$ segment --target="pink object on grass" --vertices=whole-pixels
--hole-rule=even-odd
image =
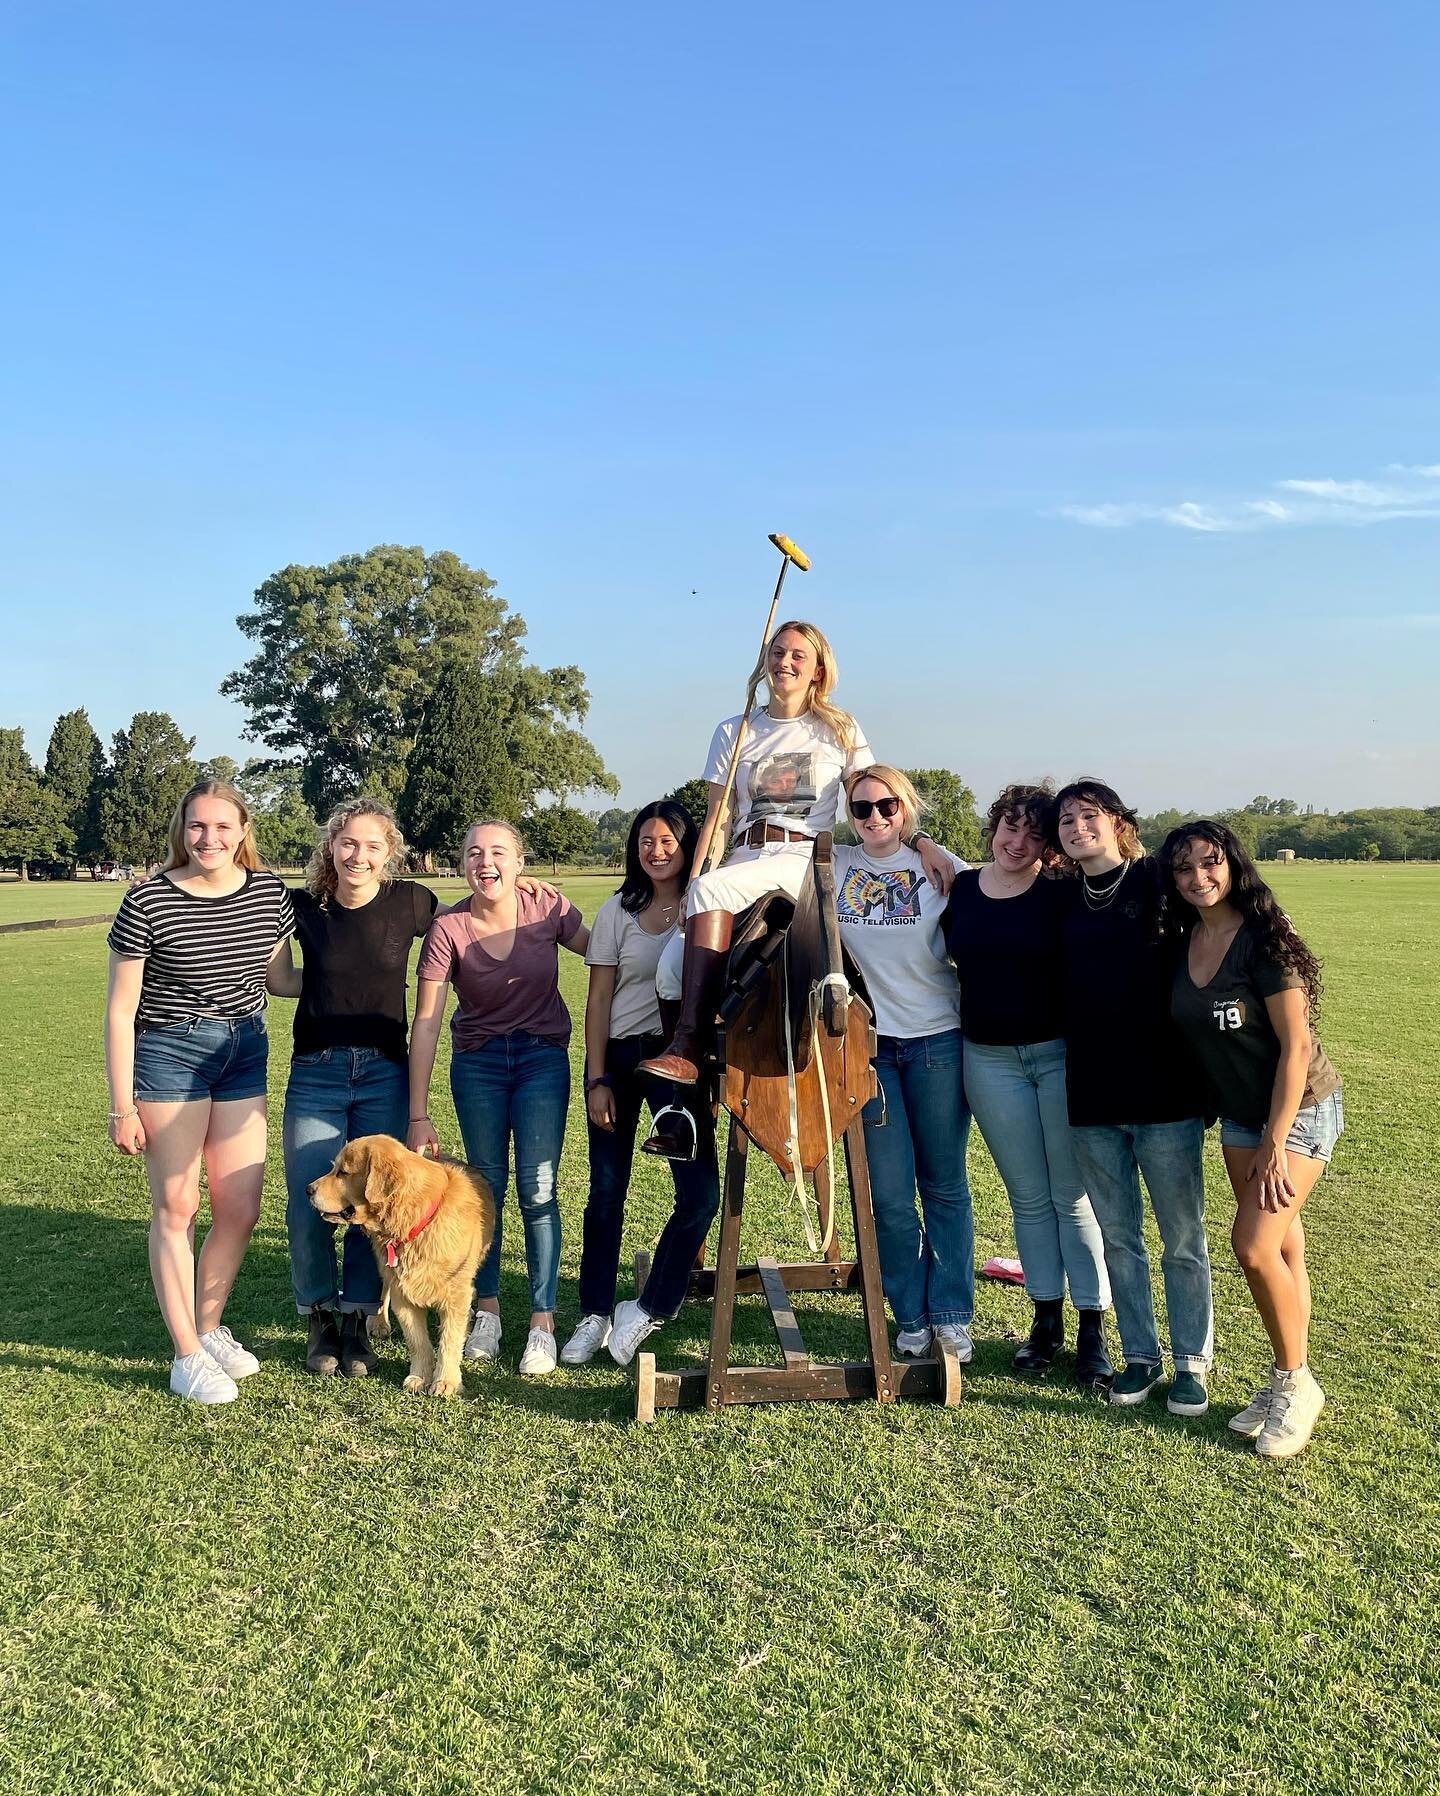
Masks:
[[[984,1263],[980,1269],[982,1276],[1003,1282],[1018,1284],[1023,1284],[1024,1280],[1023,1266],[1018,1258],[993,1257]]]

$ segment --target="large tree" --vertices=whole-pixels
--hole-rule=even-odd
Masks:
[[[526,790],[563,793],[591,786],[615,789],[596,752],[576,728],[588,711],[588,693],[578,667],[530,668],[523,659],[524,620],[510,611],[489,576],[447,551],[427,555],[422,548],[383,545],[323,566],[289,566],[269,578],[255,591],[254,608],[236,621],[257,648],[254,658],[224,679],[222,693],[239,699],[250,715],[246,735],[283,756],[297,753],[303,764],[304,796],[318,815],[357,791],[397,798],[405,784],[408,757],[439,679],[448,667],[463,665],[507,682],[512,747]]]
[[[683,783],[664,795],[665,800],[678,804],[689,814],[697,829],[702,825],[707,811],[709,798],[709,785],[703,778],[695,777]]]
[[[922,800],[922,827],[951,852],[969,861],[979,861],[983,854],[981,827],[973,792],[958,775],[948,769],[904,769]]]
[[[106,780],[105,752],[83,706],[58,717],[50,735],[43,778],[45,787],[55,800],[74,839],[72,851],[76,858],[92,864],[101,857],[99,829],[99,807]]]
[[[50,861],[72,852],[75,836],[66,819],[61,799],[44,785],[25,747],[21,728],[0,730],[0,863],[17,862],[22,880],[27,878],[30,861]]]
[[[117,731],[112,741],[110,778],[100,806],[100,832],[104,851],[110,858],[149,865],[163,857],[170,820],[178,803],[195,778],[197,767],[191,756],[195,739],[184,737],[168,713],[144,711],[135,714],[128,728]]]
[[[470,664],[455,664],[442,671],[431,694],[407,762],[406,780],[397,803],[398,817],[411,845],[427,858],[437,853],[456,854],[468,824],[487,815],[517,819],[529,794],[512,752],[508,684]]]

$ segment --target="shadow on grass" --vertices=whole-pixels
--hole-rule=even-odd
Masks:
[[[10,1204],[4,1210],[10,1265],[2,1345],[145,1362],[135,1366],[68,1365],[64,1372],[116,1385],[164,1386],[170,1350],[149,1284],[147,1261],[148,1217],[125,1218]],[[622,1420],[634,1413],[633,1375],[601,1352],[586,1368],[560,1370],[545,1380],[520,1379],[515,1371],[529,1305],[528,1281],[519,1271],[501,1270],[501,1312],[509,1322],[499,1365],[466,1369],[466,1390],[470,1400],[504,1403],[547,1417],[581,1422]],[[237,1335],[257,1348],[266,1365],[316,1383],[304,1370],[305,1328],[295,1309],[283,1231],[263,1224],[254,1236],[225,1316]],[[1022,1378],[1013,1371],[1014,1339],[978,1339],[961,1404],[1034,1416],[1098,1403],[1071,1381],[1066,1357],[1043,1379]],[[859,1298],[850,1294],[797,1294],[795,1308],[809,1351],[820,1362],[865,1358],[866,1340]],[[1133,1409],[1104,1406],[1117,1428],[1162,1426],[1235,1450],[1253,1450],[1225,1427],[1230,1411],[1211,1410],[1204,1418],[1174,1418],[1165,1411],[1163,1390]],[[645,1344],[666,1371],[700,1365],[707,1354],[710,1312],[706,1303],[691,1302]],[[762,1298],[744,1296],[735,1307],[731,1365],[779,1365],[779,1347]],[[407,1361],[398,1336],[383,1347],[373,1385],[398,1391]],[[579,1315],[575,1281],[563,1282],[557,1307],[562,1341]],[[35,1371],[35,1355],[0,1351],[0,1364]]]

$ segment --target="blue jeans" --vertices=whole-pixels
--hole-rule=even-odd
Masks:
[[[1126,1361],[1160,1365],[1162,1357],[1151,1290],[1150,1267],[1144,1239],[1140,1174],[1144,1178],[1162,1241],[1161,1267],[1175,1370],[1204,1374],[1213,1358],[1213,1308],[1210,1265],[1205,1231],[1202,1161],[1204,1122],[1197,1118],[1162,1124],[1083,1126],[1071,1129],[1075,1147],[1104,1240],[1106,1260],[1113,1286],[1115,1313]]]
[[[316,1304],[343,1312],[375,1313],[379,1306],[382,1285],[373,1248],[364,1231],[353,1223],[344,1231],[338,1281],[333,1225],[325,1222],[309,1203],[305,1187],[326,1173],[345,1142],[376,1132],[404,1139],[408,1115],[407,1069],[370,1048],[332,1048],[293,1058],[285,1101],[282,1137],[287,1196],[286,1222],[295,1302],[302,1315]]]
[[[475,1274],[476,1298],[498,1298],[503,1206],[513,1138],[516,1193],[524,1230],[532,1312],[554,1311],[561,1241],[561,1221],[556,1192],[570,1090],[569,1058],[565,1048],[521,1030],[489,1039],[481,1048],[452,1055],[451,1089],[468,1161],[486,1176],[492,1188],[497,1212],[492,1246]]]
[[[1027,1294],[1037,1303],[1064,1299],[1067,1282],[1076,1309],[1108,1309],[1111,1295],[1101,1231],[1086,1191],[1072,1141],[1067,1109],[1065,1044],[1061,1039],[1017,1046],[980,1044],[967,1039],[964,1052],[965,1091],[974,1116],[1008,1193]]]
[[[639,1061],[659,1054],[665,1044],[659,1035],[609,1039],[606,1047],[605,1072],[611,1080],[616,1116],[613,1130],[600,1129],[587,1121],[591,1186],[584,1214],[579,1284],[581,1314],[609,1314],[615,1302],[624,1210],[632,1166],[636,1131],[645,1101],[653,1111],[694,1088],[670,1088],[635,1072]],[[686,1104],[696,1121],[696,1158],[691,1162],[670,1162],[676,1202],[660,1236],[640,1302],[650,1316],[669,1320],[681,1308],[696,1255],[719,1208],[720,1192],[711,1106],[702,1098]]]
[[[864,1108],[863,1119],[884,1291],[899,1330],[910,1331],[941,1324],[971,1324],[974,1298],[974,1249],[972,1200],[965,1173],[970,1114],[964,1094],[962,1033],[957,1028],[917,1039],[880,1035],[875,1065],[882,1092]],[[924,1227],[916,1211],[917,1183]]]

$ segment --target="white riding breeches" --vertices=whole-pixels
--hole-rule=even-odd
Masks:
[[[782,892],[794,901],[799,897],[813,855],[813,841],[806,839],[737,848],[724,864],[692,882],[687,893],[686,917],[720,909],[736,915],[771,892]],[[682,992],[683,939],[677,931],[661,954],[655,983],[659,998],[669,1001],[679,1000]]]

